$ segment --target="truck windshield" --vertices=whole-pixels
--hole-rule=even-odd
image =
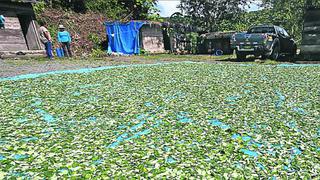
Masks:
[[[248,33],[275,33],[275,29],[272,27],[254,27],[250,29],[249,29]]]

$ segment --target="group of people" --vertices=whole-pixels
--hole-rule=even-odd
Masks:
[[[65,28],[63,25],[59,25],[58,29],[59,29],[58,33],[57,34],[57,38],[59,45],[62,49],[65,57],[72,57],[71,44],[71,38],[70,34]],[[41,42],[44,44],[46,52],[47,57],[51,59],[53,59],[52,42],[52,40],[51,35],[47,28],[47,26],[45,22],[42,21],[38,24],[40,24],[39,33]],[[4,15],[0,15],[0,29],[5,29],[5,23],[6,19],[5,19]]]
[[[71,37],[69,32],[67,31],[63,25],[59,25],[58,29],[59,29],[58,33],[57,34],[57,39],[60,46],[63,50],[64,54],[64,56],[68,57],[72,57],[71,46]],[[53,59],[52,44],[52,40],[50,32],[48,31],[46,23],[42,21],[42,22],[38,23],[40,24],[39,33],[41,42],[44,44],[46,51],[47,57],[51,59]]]

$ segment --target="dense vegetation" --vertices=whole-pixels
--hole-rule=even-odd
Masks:
[[[84,13],[90,11],[104,13],[108,18],[113,19],[136,19],[138,20],[143,19],[147,19],[154,16],[157,12],[157,9],[155,7],[156,0],[129,0],[131,1],[125,0],[41,0],[42,4],[45,4],[53,8],[57,8],[67,10],[72,10],[78,12]]]
[[[303,25],[303,20],[305,9],[307,3],[312,6],[320,6],[320,0],[265,0],[261,1],[260,6],[264,9],[259,11],[247,12],[240,6],[244,7],[254,1],[233,0],[229,1],[220,0],[214,1],[196,1],[182,0],[180,7],[186,15],[184,20],[181,22],[189,22],[189,24],[211,31],[245,31],[250,26],[260,24],[275,24],[283,27],[300,42]]]
[[[181,3],[179,7],[186,16],[188,16],[191,21],[192,25],[199,27],[207,31],[214,31],[219,30],[220,23],[225,20],[230,20],[238,17],[245,10],[241,7],[247,4],[251,1],[243,0],[227,0],[229,1],[221,0],[212,1],[194,0],[192,1],[188,0],[181,0]]]

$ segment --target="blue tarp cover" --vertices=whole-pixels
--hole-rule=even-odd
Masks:
[[[106,22],[106,27],[108,39],[108,51],[109,53],[114,52],[126,54],[139,54],[140,52],[139,37],[139,31],[145,22],[138,22],[132,21],[128,23],[112,22]]]

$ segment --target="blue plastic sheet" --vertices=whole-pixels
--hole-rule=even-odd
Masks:
[[[39,139],[36,137],[25,137],[27,138],[22,138],[21,141],[25,142],[36,141]]]
[[[98,165],[102,164],[104,160],[103,159],[99,159],[93,162],[94,165]]]
[[[254,157],[255,158],[259,156],[259,154],[257,152],[249,150],[250,149],[241,149],[240,151],[246,155],[251,156],[249,157]]]
[[[256,164],[261,170],[265,170],[265,166],[264,165],[260,163],[256,163]]]
[[[29,157],[28,155],[18,154],[16,154],[12,157],[16,160],[21,160],[25,159]]]
[[[88,118],[89,121],[94,122],[98,119],[97,118],[93,116],[92,116]]]
[[[230,129],[230,126],[224,123],[217,119],[212,119],[208,121],[210,122],[209,123],[213,126],[217,126],[224,130],[226,130]]]
[[[40,115],[42,116],[43,120],[47,122],[47,123],[51,123],[55,121],[55,118],[50,114],[46,111],[41,109],[36,109],[36,112]]]
[[[286,99],[284,95],[282,95],[282,93],[278,90],[275,92],[278,98],[278,99],[275,105],[277,106],[275,107],[279,110],[283,105]]]
[[[138,54],[140,53],[139,32],[140,28],[146,23],[144,22],[138,22],[132,21],[128,23],[112,22],[107,22],[106,25],[108,40],[108,52],[114,52],[126,54]]]
[[[177,114],[177,120],[178,118],[179,122],[184,123],[191,123],[194,121],[192,119],[188,117],[188,113],[184,112],[179,112],[181,113]]]
[[[26,118],[21,118],[17,119],[17,122],[22,123],[24,123],[28,121],[28,119]]]
[[[69,172],[70,171],[66,168],[63,168],[61,169],[57,172],[64,174],[68,174]]]
[[[177,162],[174,158],[170,157],[169,156],[166,160],[166,163],[172,164]]]

